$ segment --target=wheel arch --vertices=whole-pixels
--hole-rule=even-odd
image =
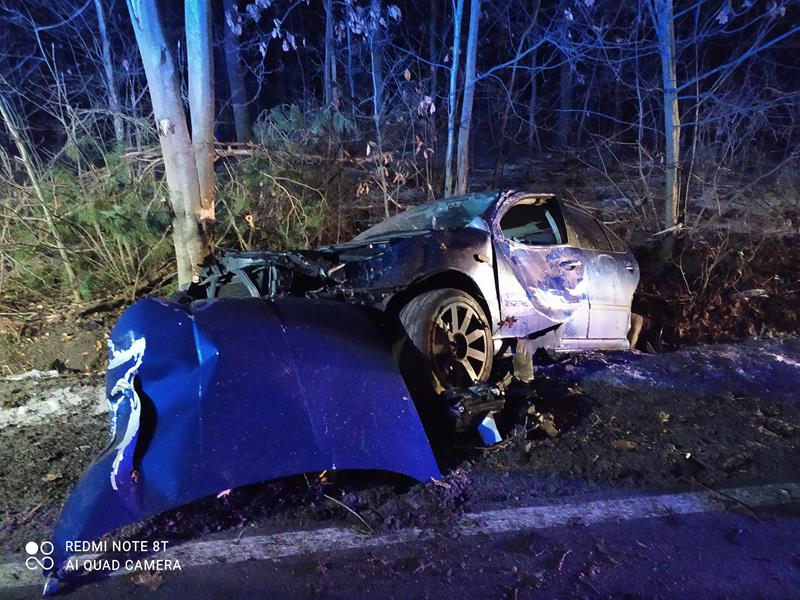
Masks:
[[[474,279],[464,272],[453,269],[448,269],[420,277],[406,288],[392,296],[386,307],[386,313],[390,319],[396,318],[404,306],[413,298],[423,293],[437,289],[452,288],[460,290],[467,293],[479,303],[490,321],[489,325],[493,330],[493,315],[484,293]]]

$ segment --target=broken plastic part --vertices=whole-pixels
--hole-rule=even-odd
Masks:
[[[271,302],[255,299],[229,299],[197,301],[188,306],[149,298],[136,303],[123,314],[109,336],[110,356],[106,383],[111,431],[110,444],[79,480],[64,507],[53,535],[55,567],[46,576],[63,576],[59,570],[68,557],[66,541],[91,540],[121,527],[220,491],[273,478],[328,469],[361,469],[394,471],[423,481],[441,477],[417,412],[385,342],[363,309],[339,303],[294,298]]]
[[[490,446],[498,443],[502,441],[502,438],[497,428],[494,418],[491,414],[488,414],[481,422],[478,426],[478,431],[484,444]]]
[[[488,413],[501,411],[505,405],[504,382],[500,382],[500,384],[480,383],[467,388],[461,388],[446,390],[441,397],[448,406],[448,412],[454,426],[455,431],[462,432],[472,428],[482,416]]]

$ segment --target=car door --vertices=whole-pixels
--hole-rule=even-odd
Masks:
[[[523,337],[550,329],[558,329],[559,337],[585,340],[588,333],[589,307],[583,254],[581,250],[568,243],[567,232],[558,201],[552,196],[520,195],[508,198],[500,205],[492,221],[498,281],[498,294],[502,319],[497,337]]]
[[[585,260],[585,276],[588,283],[589,313],[588,339],[592,347],[600,348],[627,347],[627,335],[630,324],[631,302],[639,277],[636,261],[621,241],[588,213],[577,207],[566,205],[564,211],[568,230],[584,252]]]

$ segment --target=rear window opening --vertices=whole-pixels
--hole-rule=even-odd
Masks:
[[[500,221],[500,227],[505,237],[517,243],[528,245],[560,245],[566,243],[567,237],[562,215],[557,201],[552,197],[543,198],[539,197],[525,199],[512,206],[503,216]]]

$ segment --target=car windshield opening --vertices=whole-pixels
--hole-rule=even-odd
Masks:
[[[379,237],[425,230],[458,228],[467,226],[477,217],[482,217],[496,198],[496,193],[487,193],[452,197],[447,199],[410,208],[364,231],[354,239],[359,240],[373,239]]]

